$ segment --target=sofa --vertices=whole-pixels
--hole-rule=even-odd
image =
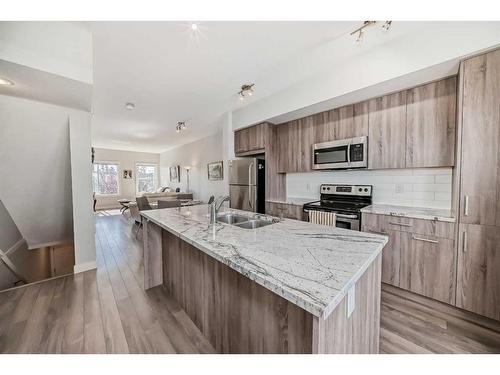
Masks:
[[[178,200],[180,195],[183,199],[188,199],[193,200],[193,193],[174,192],[170,191],[166,191],[164,192],[143,193],[141,196],[147,197],[150,204],[153,203],[157,203],[159,199],[165,199]],[[134,201],[130,205],[130,211],[131,217],[138,221],[140,220],[139,215],[139,211]]]

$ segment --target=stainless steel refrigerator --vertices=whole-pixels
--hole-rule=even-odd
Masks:
[[[260,213],[265,213],[265,160],[258,158],[243,158],[239,159],[234,159],[229,161],[229,181],[230,203],[231,208]]]

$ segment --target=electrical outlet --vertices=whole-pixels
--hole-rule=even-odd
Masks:
[[[347,297],[347,312],[346,310],[347,318],[348,318],[351,316],[355,308],[355,285],[354,285],[348,290]]]
[[[396,184],[395,191],[398,194],[404,193],[404,184]]]

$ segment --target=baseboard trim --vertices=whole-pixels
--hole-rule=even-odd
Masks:
[[[85,262],[87,263],[76,264],[74,267],[74,272],[75,274],[87,271],[94,269],[98,268],[97,267],[96,261]]]

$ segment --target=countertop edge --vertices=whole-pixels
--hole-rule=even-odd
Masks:
[[[436,221],[455,223],[457,218],[450,216],[434,215],[430,214],[411,212],[412,208],[417,210],[422,209],[426,209],[419,207],[409,207],[405,211],[406,207],[400,206],[402,207],[397,209],[406,212],[392,211],[387,208],[379,208],[375,205],[371,205],[361,209],[361,213],[373,214],[390,216],[397,217],[404,217],[418,219]]]
[[[241,267],[211,251],[202,245],[188,238],[180,232],[178,232],[149,216],[147,210],[139,213],[148,220],[164,229],[218,261],[226,265],[235,271],[255,282],[270,291],[280,296],[290,302],[298,306],[316,317],[326,319],[335,309],[343,299],[349,290],[361,277],[382,251],[388,240],[387,236],[378,235],[381,237],[385,237],[385,241],[374,251],[370,257],[356,273],[344,286],[333,300],[325,306],[312,303],[305,303],[299,299],[296,295],[293,295],[281,287],[270,283],[266,280],[253,273],[244,271]],[[275,289],[280,289],[282,293],[277,293]],[[268,287],[272,284],[272,288]]]

